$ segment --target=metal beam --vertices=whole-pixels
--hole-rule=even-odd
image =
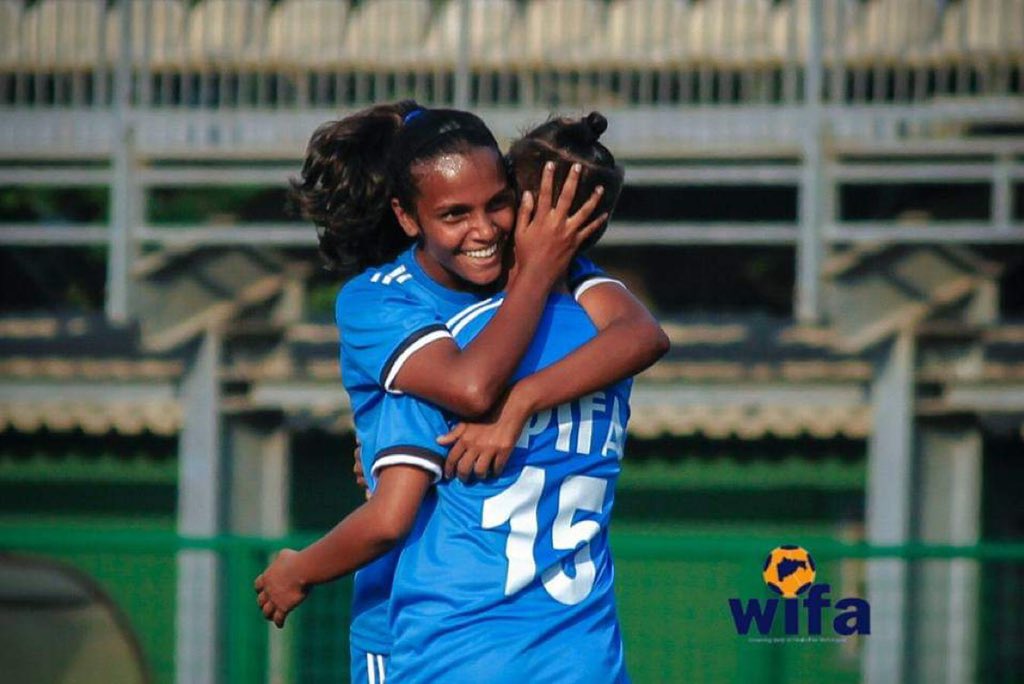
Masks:
[[[182,401],[185,411],[183,428],[179,440],[178,534],[188,537],[214,537],[222,531],[222,466],[219,397],[220,339],[214,332],[207,332],[202,338],[181,386]],[[220,619],[219,604],[221,562],[215,552],[190,550],[178,553],[178,568],[175,670],[177,684],[215,684],[218,680],[218,641]]]
[[[281,538],[289,533],[289,496],[291,477],[290,465],[289,434],[283,426],[263,419],[258,424],[240,417],[234,417],[228,421],[226,437],[230,476],[229,528],[233,534],[250,537]],[[260,664],[251,657],[257,648],[256,635],[249,628],[237,627],[231,632],[230,652],[232,681],[251,681],[260,670]],[[272,681],[289,671],[289,657],[293,649],[290,644],[294,636],[291,632],[279,630],[267,624],[268,640],[267,666]],[[254,610],[250,594],[244,594],[249,603],[237,607],[243,610]],[[250,582],[263,567],[254,567],[246,580]]]
[[[992,182],[999,169],[994,163],[952,163],[926,162],[922,163],[908,162],[869,163],[844,162],[830,164],[828,168],[830,174],[840,181],[864,181],[874,184],[888,184],[909,182],[926,183],[965,183]],[[1008,178],[1017,178],[1024,177],[1024,166],[1012,165],[1007,162],[1005,172]]]
[[[0,185],[8,186],[45,187],[85,187],[106,186],[111,182],[112,172],[108,167],[55,165],[53,166],[6,166],[0,167]]]
[[[873,545],[901,545],[910,540],[913,446],[913,384],[915,341],[912,331],[903,330],[887,344],[871,390],[871,398],[874,409],[874,427],[868,446],[866,521],[867,542]],[[907,640],[906,596],[907,580],[906,562],[898,559],[876,559],[868,563],[868,596],[873,609],[873,632],[876,637],[865,641],[863,679],[868,684],[887,684],[904,681]]]
[[[109,241],[109,228],[105,226],[86,225],[79,227],[70,227],[58,225],[51,226],[34,224],[0,224],[0,245],[13,246],[45,247],[50,246],[81,246],[106,245]]]
[[[825,228],[827,241],[834,243],[878,242],[931,244],[947,242],[954,243],[1005,244],[1024,242],[1024,223],[1015,223],[1007,225],[1000,225],[981,222],[938,222],[910,225],[891,222],[844,222],[828,224]]]
[[[824,72],[822,39],[823,35],[823,15],[822,0],[810,0],[810,29],[807,36],[808,59],[804,75],[804,105],[802,113],[802,135],[801,139],[802,161],[798,208],[799,222],[795,290],[795,316],[801,323],[815,323],[822,315],[821,292],[821,266],[824,255],[822,222],[834,219],[823,215],[823,191],[831,186],[829,181],[823,177],[826,171],[824,152],[825,121],[822,92]]]
[[[713,165],[688,164],[684,165],[646,166],[638,163],[629,165],[626,172],[626,186],[733,185],[795,186],[801,178],[801,168],[794,164],[748,164],[732,162],[734,163]]]
[[[918,680],[947,684],[958,684],[975,680],[976,676],[980,574],[978,562],[972,559],[956,558],[945,560],[924,560],[915,565],[911,624],[915,631],[912,670]],[[979,429],[971,423],[946,420],[942,423],[932,422],[923,423],[918,433],[917,462],[918,466],[917,541],[927,544],[976,545],[981,539],[982,460],[982,437]]]

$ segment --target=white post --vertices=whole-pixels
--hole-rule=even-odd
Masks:
[[[866,516],[867,540],[871,545],[901,545],[908,542],[910,534],[913,425],[914,359],[915,342],[912,331],[903,330],[890,342],[885,357],[879,365],[871,391],[874,410],[874,427],[869,441]],[[907,639],[906,561],[898,559],[875,559],[868,563],[868,599],[872,608],[872,635],[864,641],[863,680],[869,684],[888,684],[905,681],[904,670]]]
[[[214,537],[221,531],[222,489],[222,469],[218,379],[220,348],[220,338],[209,330],[202,338],[181,388],[185,422],[179,441],[178,530],[180,535],[192,537]],[[176,683],[181,684],[215,684],[218,679],[220,563],[215,551],[186,549],[178,554],[176,645]]]
[[[231,422],[229,433],[229,450],[231,481],[231,531],[239,535],[277,538],[285,536],[289,529],[289,491],[291,478],[290,467],[289,434],[282,425],[267,426],[238,418]],[[295,634],[294,630],[278,630],[268,623],[268,683],[283,684],[290,681],[291,667],[289,656],[291,652],[290,643]],[[251,609],[256,610],[255,600]]]
[[[965,684],[974,681],[977,654],[979,570],[977,561],[963,558],[922,561],[913,586],[916,642],[914,671],[924,681],[947,684]],[[944,421],[942,425],[923,425],[919,433],[920,494],[919,521],[921,542],[937,544],[970,545],[977,544],[981,537],[982,436],[974,425]]]
[[[120,19],[121,49],[115,73],[114,112],[113,122],[114,130],[113,170],[110,191],[110,228],[108,249],[105,310],[107,318],[114,322],[125,322],[129,314],[129,282],[134,243],[132,236],[138,213],[136,187],[134,131],[131,110],[131,2],[120,2],[115,11],[119,12]]]

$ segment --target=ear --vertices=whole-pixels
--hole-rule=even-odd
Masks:
[[[395,215],[403,231],[408,236],[412,238],[417,238],[420,234],[421,230],[419,225],[415,218],[404,209],[398,199],[393,197],[391,200],[391,208]]]

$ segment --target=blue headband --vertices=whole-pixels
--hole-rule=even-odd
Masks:
[[[407,125],[418,117],[425,113],[426,110],[423,108],[416,108],[405,115],[403,119],[403,125]]]

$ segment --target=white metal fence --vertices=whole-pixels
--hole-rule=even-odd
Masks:
[[[812,320],[820,309],[818,282],[822,255],[831,244],[864,240],[1014,242],[1024,240],[1014,195],[1024,177],[1024,0],[250,0],[0,0],[0,160],[0,183],[8,185],[106,185],[111,189],[110,226],[5,225],[0,233],[0,245],[109,244],[108,313],[124,316],[131,258],[138,245],[309,244],[308,229],[299,225],[163,228],[145,225],[146,191],[152,187],[251,183],[283,186],[316,125],[373,102],[413,97],[426,104],[473,108],[505,139],[552,112],[599,108],[614,122],[605,140],[631,164],[628,182],[652,185],[708,184],[787,185],[799,191],[798,218],[793,224],[701,225],[673,222],[621,226],[608,239],[624,243],[785,244],[796,246],[797,314]],[[929,225],[841,223],[835,201],[839,186],[851,182],[986,183],[992,196],[989,220]],[[154,160],[177,160],[178,166],[155,165]]]

